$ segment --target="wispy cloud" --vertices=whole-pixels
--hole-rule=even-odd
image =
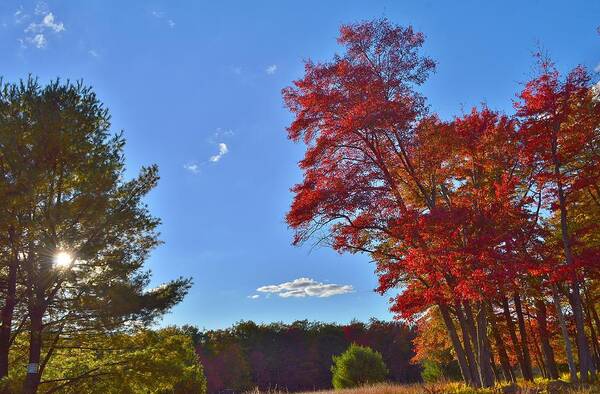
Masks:
[[[207,142],[212,144],[216,144],[219,142],[234,136],[235,132],[231,129],[227,129],[218,127],[215,131],[208,139],[207,137]]]
[[[14,16],[14,23],[17,24],[21,24],[26,21],[29,17],[29,15],[25,13],[23,8],[22,6],[17,10],[15,11]]]
[[[89,51],[88,49],[88,54],[93,57],[96,58],[98,58],[100,56],[98,52],[96,50],[92,49],[90,49]]]
[[[43,1],[39,1],[36,5],[34,11],[35,14],[38,15],[44,15],[48,13],[49,12],[49,8],[47,3]]]
[[[198,161],[196,158],[191,158],[188,162],[183,165],[184,169],[192,173],[197,174],[201,172],[204,167],[210,165],[210,164],[219,162],[225,155],[229,153],[229,145],[224,141],[228,141],[235,134],[233,130],[226,128],[216,128],[214,132],[210,135],[209,135],[205,141],[208,145],[214,146],[218,149],[217,153],[203,160]]]
[[[57,22],[53,13],[49,12],[48,14],[44,15],[42,21],[39,23],[30,23],[25,30],[26,33],[32,32],[30,33],[43,32],[49,30],[54,32],[59,33],[66,30],[62,22]]]
[[[196,174],[199,173],[200,169],[200,166],[196,163],[187,163],[182,167],[192,173]]]
[[[268,66],[265,70],[266,73],[270,75],[271,75],[275,74],[278,68],[279,67],[275,64]]]
[[[24,30],[25,36],[18,40],[23,48],[27,48],[28,44],[40,49],[45,48],[48,43],[48,38],[49,34],[58,35],[66,30],[64,23],[57,20],[54,14],[49,9],[46,3],[40,2],[35,6],[34,14],[42,17],[39,22],[30,22]],[[24,12],[23,8],[21,6],[14,14],[15,24],[20,24],[31,17]]]
[[[37,48],[45,48],[47,45],[47,40],[44,35],[45,34],[40,33],[28,39],[28,41],[33,44]]]
[[[211,156],[209,160],[216,163],[216,162],[220,161],[223,156],[229,152],[228,146],[224,143],[222,142],[218,144],[219,148],[219,150],[218,154]]]
[[[169,18],[168,19],[163,11],[152,10],[151,15],[153,16],[157,19],[164,20],[167,25],[171,28],[173,28],[177,25],[176,24],[173,19]]]
[[[355,292],[353,286],[349,285],[328,284],[316,281],[313,279],[303,277],[292,281],[274,285],[268,285],[257,288],[258,292],[270,294],[277,294],[278,296],[283,298],[298,297],[302,298],[307,297],[315,297],[322,298]]]
[[[260,298],[260,295],[256,294],[252,295],[247,296],[247,298],[255,300],[256,299]]]

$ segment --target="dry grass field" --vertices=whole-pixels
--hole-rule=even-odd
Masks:
[[[600,394],[600,386],[596,385],[592,387],[580,388],[571,387],[565,383],[559,382],[537,382],[533,384],[519,383],[519,386],[499,386],[493,389],[475,390],[456,383],[419,384],[411,385],[403,385],[383,384],[372,386],[352,389],[336,390],[329,390],[300,393],[301,394],[481,394],[591,394]],[[274,390],[268,391],[262,391],[254,390],[246,394],[287,394],[287,391]]]

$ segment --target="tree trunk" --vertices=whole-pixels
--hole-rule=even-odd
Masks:
[[[580,283],[575,273],[571,286],[572,292],[573,311],[575,319],[576,333],[576,339],[580,355],[579,369],[581,381],[585,383],[589,381],[589,373],[594,380],[594,372],[587,338],[585,334],[584,321],[580,289]],[[573,258],[571,244],[569,237],[566,200],[561,177],[561,164],[557,152],[557,145],[555,142],[552,147],[552,152],[554,164],[554,174],[556,177],[556,183],[558,194],[561,224],[561,235],[566,263],[570,267],[573,263]]]
[[[594,300],[588,297],[589,308],[593,322],[595,323],[596,331],[600,336],[600,319],[598,316],[595,305]],[[598,338],[596,343],[598,348],[598,363],[597,368],[600,369],[600,338]]]
[[[600,331],[600,319],[596,310],[596,304],[595,304],[593,299],[590,299],[589,302],[590,311],[594,322],[598,331]]]
[[[590,332],[593,363],[593,365],[596,369],[600,367],[600,352],[597,334],[592,321],[591,310],[593,306],[589,301],[589,297],[586,297],[586,303],[584,306],[585,315],[588,328]]]
[[[463,303],[463,307],[465,314],[467,325],[468,330],[472,341],[472,346],[475,351],[475,355],[477,359],[479,356],[478,352],[478,348],[477,337],[478,337],[475,319],[472,308],[470,302],[467,301]]]
[[[485,387],[491,387],[495,385],[493,370],[490,361],[491,354],[490,350],[489,341],[487,335],[487,319],[484,305],[480,302],[478,306],[477,321],[477,338],[479,362],[482,385]]]
[[[498,353],[504,377],[506,381],[510,382],[514,382],[516,381],[513,370],[512,370],[504,342],[502,338],[496,322],[496,317],[493,311],[493,307],[488,303],[488,314],[493,336]]]
[[[439,309],[449,334],[454,350],[456,354],[459,365],[464,382],[469,385],[473,385],[474,381],[469,368],[463,347],[458,336],[453,322],[448,309],[447,305],[439,304]]]
[[[547,327],[547,311],[545,303],[543,300],[539,299],[535,301],[536,315],[536,319],[538,327],[542,351],[549,377],[553,379],[558,379],[559,375],[554,353],[550,343],[550,334]]]
[[[583,309],[585,313],[586,320],[592,341],[591,341],[593,364],[596,370],[600,367],[600,342],[598,342],[598,337],[594,323],[592,315],[592,311],[594,310],[594,303],[590,298],[590,294],[584,286],[583,293],[585,302],[583,306]]]
[[[526,380],[533,381],[533,374],[531,364],[531,359],[527,340],[527,336],[524,317],[523,314],[520,297],[518,293],[519,292],[515,292],[513,299],[518,321],[519,330],[521,339],[521,345],[523,357],[524,367],[524,379]]]
[[[457,301],[455,305],[457,317],[462,333],[465,352],[475,387],[481,387],[482,383],[478,370],[475,354],[473,349],[476,348],[476,333],[470,331],[468,319],[463,312],[463,306]]]
[[[573,384],[578,382],[577,371],[574,360],[571,342],[568,330],[562,308],[560,304],[559,293],[556,285],[552,285],[553,299],[559,320],[560,325],[564,343],[565,343],[565,351],[569,368],[570,376],[570,380]]]
[[[543,378],[548,378],[549,376],[546,365],[545,361],[542,356],[542,352],[541,352],[536,333],[531,324],[531,320],[527,319],[528,327],[531,334],[531,340],[535,362],[538,366],[538,367],[541,372]]]
[[[514,324],[509,307],[508,299],[503,295],[501,300],[502,304],[504,317],[506,321],[509,333],[517,359],[521,372],[522,376],[526,376],[525,370],[522,350],[517,337],[515,328]]]
[[[548,378],[548,375],[544,361],[542,360],[541,353],[536,341],[535,336],[534,336],[531,341],[533,345],[533,355],[535,364],[538,366],[539,370],[540,371],[543,378]]]
[[[30,331],[30,341],[27,373],[23,387],[23,393],[28,394],[33,394],[37,393],[40,380],[40,372],[39,370],[41,357],[42,339],[43,324],[42,323],[43,312],[41,307],[36,305],[35,307],[30,308],[30,322],[31,326]]]
[[[6,296],[4,305],[0,313],[1,324],[0,329],[0,379],[7,376],[9,371],[9,353],[11,341],[12,325],[14,309],[16,304],[16,286],[18,266],[16,260],[11,259],[6,284]]]

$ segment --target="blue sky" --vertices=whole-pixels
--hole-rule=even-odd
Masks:
[[[280,90],[302,75],[304,59],[326,60],[339,50],[335,41],[340,24],[385,16],[398,24],[410,24],[427,35],[424,52],[439,62],[438,69],[422,89],[432,108],[446,118],[486,101],[490,107],[509,112],[520,83],[530,75],[533,63],[531,54],[540,43],[565,71],[578,63],[600,71],[600,1],[463,1],[235,1],[82,1],[12,2],[0,2],[0,74],[11,82],[33,73],[43,81],[57,77],[82,80],[91,85],[111,111],[114,130],[125,130],[127,164],[131,175],[142,165],[158,163],[162,180],[147,200],[152,212],[163,220],[161,231],[164,244],[154,252],[148,264],[154,274],[154,284],[179,276],[193,276],[195,284],[186,299],[164,318],[163,324],[194,324],[202,328],[225,327],[245,318],[265,322],[303,319],[341,322],[372,317],[390,319],[386,297],[372,292],[377,283],[367,256],[341,255],[323,248],[293,247],[284,217],[292,197],[288,189],[302,177],[295,163],[302,157],[303,147],[287,141],[285,128],[291,119],[281,100]]]

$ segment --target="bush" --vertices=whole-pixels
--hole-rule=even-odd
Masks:
[[[458,363],[454,360],[450,360],[447,362],[442,362],[435,360],[426,359],[421,362],[422,371],[421,376],[424,382],[431,383],[441,381],[458,381],[462,379],[462,377]]]
[[[443,372],[440,365],[434,361],[428,360],[423,360],[422,365],[423,369],[421,374],[423,381],[427,383],[436,382],[440,380],[444,377]]]
[[[331,369],[333,375],[332,382],[334,388],[336,389],[357,387],[362,385],[383,382],[388,374],[388,370],[380,353],[375,351],[370,348],[352,344],[345,352],[338,356],[333,356],[333,365]]]

